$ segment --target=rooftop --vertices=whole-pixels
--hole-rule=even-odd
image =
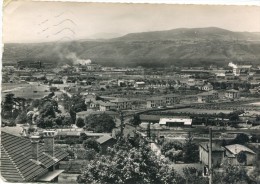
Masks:
[[[50,167],[64,158],[69,154],[61,151],[55,151],[54,156],[55,154],[55,159],[46,153],[44,153],[44,146],[39,143],[39,157],[37,162],[31,159],[31,143],[29,139],[16,136],[2,131],[1,134],[1,173],[4,178],[8,181],[15,182],[19,182],[30,181],[34,178],[40,176],[44,172]]]
[[[102,144],[106,142],[111,139],[115,139],[109,135],[105,135],[101,137],[96,140],[99,144]]]
[[[160,118],[159,124],[162,125],[166,125],[166,123],[174,123],[183,122],[185,126],[186,125],[191,125],[192,123],[192,119],[188,118],[182,118],[174,117],[172,118]]]
[[[117,103],[124,102],[128,102],[132,100],[125,98],[116,98],[112,100],[109,102]]]
[[[105,107],[110,106],[118,106],[114,103],[108,102],[98,101],[99,105],[103,106],[107,106]]]
[[[233,154],[235,155],[242,151],[247,152],[254,154],[256,154],[256,153],[247,147],[243,145],[237,144],[232,144],[234,145],[229,145],[224,147]]]
[[[227,92],[238,93],[240,91],[232,89],[230,90],[225,91]]]

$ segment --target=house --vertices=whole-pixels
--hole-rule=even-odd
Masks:
[[[172,118],[160,118],[159,125],[164,125],[170,127],[190,127],[192,124],[192,119],[187,117],[174,117]]]
[[[42,135],[31,135],[30,138],[19,137],[2,131],[1,138],[1,174],[4,179],[9,182],[57,182],[59,174],[60,174],[65,170],[59,170],[59,162],[67,157],[68,155],[66,152],[55,150],[54,145],[54,131],[44,131]],[[44,141],[44,144],[38,143],[42,137]]]
[[[100,105],[99,101],[93,100],[94,101],[91,100],[87,102],[86,101],[85,99],[85,104],[87,105],[87,109],[95,110],[99,110],[100,106]]]
[[[180,103],[180,95],[170,94],[166,95],[163,96],[163,97],[165,100],[166,105],[172,105]]]
[[[145,82],[136,82],[134,85],[135,88],[138,89],[144,89],[146,85]]]
[[[125,87],[126,86],[126,82],[123,80],[118,80],[118,86],[121,87]]]
[[[214,90],[211,90],[213,91],[204,92],[197,95],[198,101],[198,102],[203,103],[208,103],[214,101],[212,100],[217,100],[218,98],[218,92]]]
[[[225,154],[225,149],[222,147],[214,143],[212,143],[212,166],[219,166],[222,162],[224,158]],[[202,162],[202,164],[207,165],[209,164],[209,143],[207,142],[203,142],[199,144],[199,152],[200,162]]]
[[[47,73],[45,76],[47,80],[52,80],[56,78],[56,74],[52,73]]]
[[[99,109],[100,111],[104,111],[117,110],[117,105],[114,103],[108,102],[98,101],[99,105]]]
[[[241,164],[249,166],[254,164],[254,163],[256,159],[256,153],[247,147],[243,145],[238,144],[235,144],[231,145],[225,146],[226,152],[226,157],[228,158],[228,162],[233,165],[239,165]],[[245,157],[246,159],[244,163],[239,163],[237,157],[239,153],[240,153],[242,152],[246,155]]]
[[[195,79],[191,78],[187,80],[187,84],[190,86],[195,86],[195,81],[196,83]]]
[[[238,90],[230,89],[232,90],[227,90],[225,93],[225,97],[231,99],[239,99],[240,97],[240,92]]]
[[[117,105],[117,109],[121,110],[132,109],[132,101],[128,99],[124,98],[117,98],[109,101],[112,103],[113,103]]]
[[[101,153],[106,153],[108,147],[111,147],[118,141],[111,136],[109,135],[105,135],[101,137],[96,140],[100,145],[101,147]]]
[[[145,99],[135,98],[131,98],[132,104],[132,109],[142,109],[146,108],[146,103]]]
[[[213,86],[211,84],[207,84],[203,86],[202,85],[202,90],[205,91],[212,91],[213,90]]]
[[[161,97],[150,97],[152,98],[148,98],[146,101],[146,105],[147,103],[146,107],[148,108],[152,108],[164,106],[166,105],[165,98]]]

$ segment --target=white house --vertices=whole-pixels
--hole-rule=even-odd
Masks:
[[[209,91],[213,90],[213,86],[211,84],[207,84],[203,86],[202,85],[202,90],[205,91]]]

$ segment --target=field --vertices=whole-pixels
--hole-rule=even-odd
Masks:
[[[14,97],[19,97],[29,99],[36,99],[41,98],[50,93],[49,88],[48,86],[36,84],[15,84],[6,83],[2,84],[2,90],[1,92],[2,98],[6,96],[5,95],[9,93],[12,93],[16,96]]]

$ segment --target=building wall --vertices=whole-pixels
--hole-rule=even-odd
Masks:
[[[246,152],[246,155],[247,159],[245,163],[242,163],[242,164],[237,161],[237,157],[228,158],[230,164],[235,165],[242,165],[251,166],[255,163],[256,157],[256,155],[248,152]]]
[[[249,165],[253,165],[255,163],[256,159],[256,155],[255,154],[247,153],[246,152],[247,158],[247,163],[245,164]]]
[[[216,166],[220,165],[222,163],[224,156],[224,151],[212,151],[212,165],[213,167]],[[200,146],[199,148],[199,152],[200,160],[203,164],[208,165],[208,153],[205,149]]]
[[[229,98],[234,99],[240,98],[240,94],[235,92],[226,92],[225,95],[225,97]]]
[[[101,145],[101,153],[104,154],[107,152],[107,148],[109,147],[113,147],[113,146],[116,142],[116,140],[115,139],[111,139],[106,142],[102,144]]]
[[[132,109],[132,102],[128,101],[130,102],[126,101],[128,102],[114,102],[117,106],[118,109]]]
[[[166,100],[148,100],[147,103],[147,108],[151,108],[155,107],[164,106],[166,105]]]

